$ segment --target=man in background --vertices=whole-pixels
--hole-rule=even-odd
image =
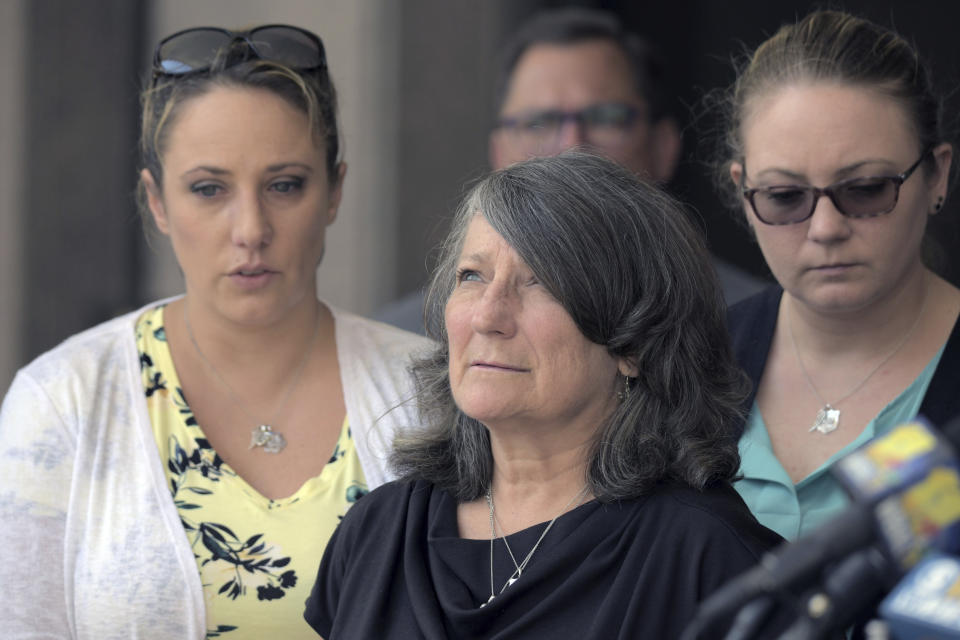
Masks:
[[[636,34],[627,31],[616,17],[603,11],[575,8],[543,11],[524,24],[506,45],[497,88],[498,121],[489,138],[489,162],[494,170],[532,157],[553,155],[574,147],[603,154],[645,178],[665,185],[676,171],[682,145],[679,126],[670,109],[670,97],[665,68],[650,44]],[[726,301],[731,304],[761,289],[763,281],[715,258],[715,263]],[[380,319],[413,331],[422,332],[422,294],[412,294],[384,308],[378,315]]]

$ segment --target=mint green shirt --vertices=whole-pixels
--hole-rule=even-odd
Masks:
[[[829,467],[836,461],[874,437],[885,434],[898,425],[916,417],[943,351],[942,346],[917,378],[873,419],[854,440],[795,485],[783,466],[773,453],[771,440],[756,402],[752,406],[739,447],[741,459],[740,474],[744,477],[733,485],[761,524],[775,531],[787,540],[793,540],[812,531],[831,519],[849,503],[846,493],[829,472]],[[811,434],[811,437],[830,437],[829,435]]]

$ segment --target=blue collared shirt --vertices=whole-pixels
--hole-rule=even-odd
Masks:
[[[943,352],[942,346],[917,378],[876,416],[851,443],[836,453],[801,481],[794,484],[788,473],[774,454],[770,438],[756,402],[752,406],[739,447],[741,458],[740,474],[744,477],[733,485],[762,525],[775,531],[787,540],[793,540],[817,528],[833,517],[849,503],[849,499],[840,485],[828,471],[833,463],[874,437],[885,434],[898,425],[915,418]]]

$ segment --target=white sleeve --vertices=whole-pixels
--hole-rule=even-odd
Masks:
[[[75,438],[51,398],[29,374],[21,371],[14,380],[0,408],[0,549],[0,589],[4,602],[3,637],[12,639],[71,638],[72,613],[67,603],[68,596],[65,575],[65,531],[76,447]]]

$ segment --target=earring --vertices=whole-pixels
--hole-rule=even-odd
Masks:
[[[931,215],[936,215],[942,209],[944,198],[943,196],[939,196],[933,208],[933,214]]]
[[[624,376],[624,384],[623,389],[617,392],[617,397],[618,401],[622,402],[628,398],[630,394],[630,386],[631,378],[625,375]]]

